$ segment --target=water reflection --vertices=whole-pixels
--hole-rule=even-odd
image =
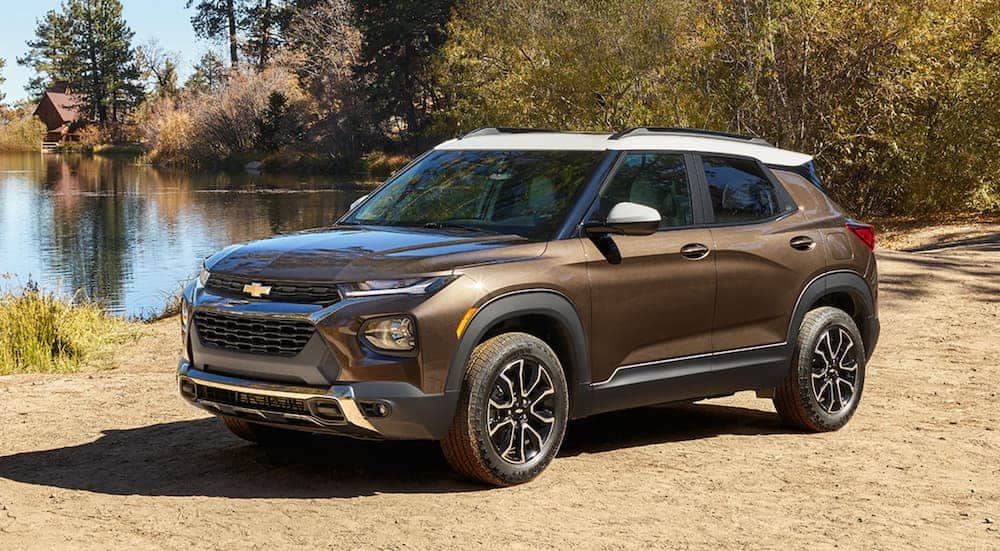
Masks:
[[[49,289],[65,292],[78,291],[104,302],[113,312],[145,316],[160,309],[181,280],[190,276],[205,256],[230,243],[255,239],[281,232],[330,225],[368,185],[329,177],[229,174],[199,174],[141,166],[125,160],[62,155],[0,155],[0,274],[11,273],[16,277],[0,281],[0,287],[22,284],[30,278]]]

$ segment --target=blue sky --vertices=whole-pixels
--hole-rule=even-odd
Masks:
[[[185,0],[122,0],[125,19],[135,34],[134,44],[139,45],[152,38],[156,38],[164,49],[179,53],[182,61],[179,72],[182,81],[190,74],[192,66],[206,50],[221,51],[217,43],[196,39],[190,24],[191,11],[184,8]],[[16,65],[16,58],[25,54],[27,50],[25,42],[33,37],[36,20],[42,17],[47,11],[58,8],[60,0],[0,0],[0,57],[7,62],[2,74],[7,80],[0,88],[6,95],[5,102],[10,103],[27,97],[24,87],[32,76],[31,68]]]

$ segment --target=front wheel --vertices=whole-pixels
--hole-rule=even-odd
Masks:
[[[866,355],[860,332],[852,318],[844,311],[831,307],[820,307],[807,313],[802,323],[790,372],[785,381],[776,391],[774,405],[780,417],[786,424],[809,431],[830,431],[839,429],[849,421],[858,407],[865,380]]]
[[[526,482],[536,477],[558,453],[565,431],[568,415],[568,389],[562,367],[554,352],[544,341],[526,333],[507,333],[489,339],[476,347],[468,363],[456,415],[447,435],[441,444],[445,456],[453,468],[470,477],[492,485],[505,486]]]

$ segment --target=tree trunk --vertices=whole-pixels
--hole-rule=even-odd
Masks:
[[[238,44],[236,24],[236,16],[234,4],[234,0],[227,0],[227,13],[229,32],[230,53],[231,61],[231,67],[235,70],[238,66]]]
[[[95,28],[94,15],[93,11],[87,11],[85,21],[85,38],[87,46],[87,54],[90,71],[91,89],[87,91],[88,98],[94,107],[98,120],[102,126],[106,123],[108,118],[107,107],[105,103],[104,84],[101,72],[101,66],[98,60],[98,48]]]
[[[269,47],[271,27],[271,18],[272,0],[266,0],[263,11],[261,25],[262,23],[261,36],[260,53],[258,69],[263,70],[267,64],[269,56]]]

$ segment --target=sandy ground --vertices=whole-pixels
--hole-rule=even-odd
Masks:
[[[1000,231],[969,234],[953,229],[928,230],[905,243],[923,252],[881,252],[883,338],[871,364],[862,405],[851,424],[834,434],[793,433],[779,425],[770,403],[748,394],[686,406],[654,407],[600,416],[572,424],[560,457],[534,483],[509,489],[486,489],[452,475],[434,443],[377,443],[317,439],[299,448],[270,453],[232,438],[216,420],[184,404],[173,389],[176,319],[155,324],[119,369],[73,376],[0,376],[0,549],[146,547],[270,548],[308,545],[336,548],[719,548],[872,548],[983,549],[1000,547],[1000,365]]]

